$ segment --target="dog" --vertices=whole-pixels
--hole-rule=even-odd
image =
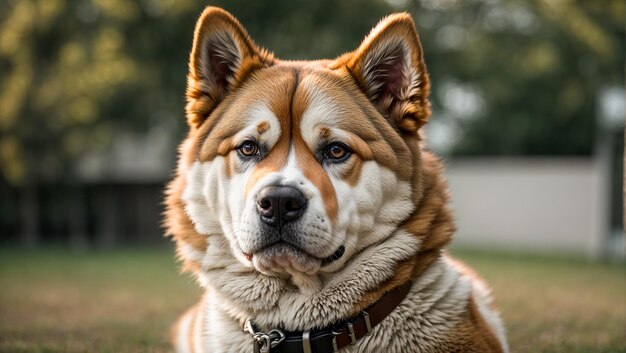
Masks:
[[[444,250],[455,230],[440,160],[427,148],[422,129],[430,117],[429,82],[421,44],[410,14],[393,14],[381,20],[356,50],[331,60],[303,61],[282,61],[254,43],[234,16],[219,8],[207,7],[197,22],[189,64],[186,115],[190,131],[180,146],[177,172],[167,188],[165,222],[168,234],[173,238],[184,270],[191,272],[205,291],[200,301],[181,317],[173,329],[173,344],[177,352],[509,352],[504,329],[485,282],[467,267],[449,256]]]

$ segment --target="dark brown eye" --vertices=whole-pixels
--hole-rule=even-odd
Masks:
[[[259,148],[257,144],[255,142],[251,141],[245,141],[240,145],[238,149],[240,153],[244,156],[251,156],[258,155],[259,153]]]
[[[330,159],[336,161],[340,161],[347,158],[350,154],[350,150],[344,145],[340,143],[335,142],[328,145],[325,150],[325,158]]]

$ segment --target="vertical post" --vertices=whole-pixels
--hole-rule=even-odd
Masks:
[[[69,229],[69,244],[72,249],[78,251],[85,251],[88,247],[89,243],[87,235],[87,219],[86,204],[82,186],[78,183],[71,183],[69,189],[70,201],[67,208],[68,213],[67,213]]]
[[[594,155],[600,173],[599,190],[602,201],[598,206],[602,217],[601,222],[602,247],[601,254],[606,258],[624,258],[624,238],[615,227],[615,221],[619,216],[615,209],[620,207],[616,199],[618,184],[615,179],[619,173],[618,169],[619,161],[615,154],[618,149],[616,143],[619,139],[618,129],[624,129],[626,111],[624,100],[625,90],[621,87],[609,87],[600,92],[598,97],[599,105],[599,113],[597,119],[596,149]]]
[[[97,208],[95,214],[97,218],[97,226],[98,246],[107,249],[113,248],[117,242],[118,211],[116,206],[117,200],[117,196],[115,187],[110,185],[102,185],[97,188],[99,202],[97,204]]]
[[[20,236],[22,245],[27,248],[34,248],[38,246],[40,241],[39,216],[39,197],[37,184],[33,182],[27,182],[20,190]]]

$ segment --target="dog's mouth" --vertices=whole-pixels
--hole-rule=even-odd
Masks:
[[[264,273],[290,272],[294,270],[301,273],[314,274],[322,267],[326,266],[341,258],[345,252],[345,245],[339,246],[335,252],[329,256],[322,258],[317,257],[293,245],[281,241],[270,245],[254,253],[243,253],[246,259],[252,263],[257,269]]]
[[[345,246],[341,245],[333,254],[323,259],[322,258],[321,266],[325,266],[341,258],[345,252]]]

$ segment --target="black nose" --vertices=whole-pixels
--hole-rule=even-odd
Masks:
[[[267,186],[261,190],[257,197],[257,209],[263,221],[269,225],[279,227],[283,224],[298,219],[303,213],[306,207],[307,203],[303,194],[295,188],[286,186]]]

